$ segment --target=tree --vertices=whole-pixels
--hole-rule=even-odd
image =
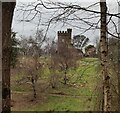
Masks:
[[[89,45],[85,47],[85,52],[86,56],[92,57],[96,57],[96,47],[95,49],[94,45]]]
[[[50,52],[51,60],[49,68],[50,72],[50,84],[52,88],[56,88],[57,86],[57,82],[58,84],[59,77],[57,73],[57,72],[59,69],[58,64],[58,62],[59,58],[58,60],[57,47],[57,43],[53,41],[52,40],[52,44],[49,50]]]
[[[117,77],[118,81],[118,111],[120,111],[120,69],[119,71],[120,65],[120,38],[117,43],[118,52],[117,59],[117,75],[118,79]]]
[[[106,16],[107,10],[106,1],[104,0],[104,2],[101,0],[100,2],[101,18],[101,29],[100,34],[101,32],[100,37],[100,46],[101,62],[102,71],[103,81],[103,111],[107,112],[110,111],[111,107],[110,109],[111,105],[111,101],[110,86],[110,77],[108,71],[108,47],[107,32],[107,18],[106,20],[107,14]]]
[[[69,81],[67,73],[70,68],[75,68],[77,65],[77,63],[76,63],[79,58],[80,60],[80,57],[75,54],[78,54],[76,49],[72,47],[70,48],[68,48],[65,44],[59,53],[59,51],[58,50],[57,57],[58,55],[57,59],[58,61],[57,62],[59,66],[60,70],[64,72],[63,80],[64,82],[62,83],[67,84],[68,80]]]
[[[23,38],[23,35],[22,38],[19,42],[19,45],[21,49],[20,51],[20,55],[25,56],[23,55],[27,55],[27,51],[29,47],[28,46],[28,39],[27,38]]]
[[[51,54],[51,58],[53,63],[52,66],[52,67],[56,68],[53,70],[58,70],[63,72],[63,83],[66,84],[67,84],[68,79],[67,74],[68,69],[73,68],[75,68],[77,65],[76,61],[81,57],[78,55],[76,54],[78,54],[76,49],[75,49],[71,43],[71,29],[69,29],[66,31],[69,33],[59,33],[58,31],[58,36],[57,49],[55,44],[54,42],[52,47]],[[68,31],[70,30],[70,32]]]
[[[39,69],[40,71],[41,65],[39,62],[39,48],[37,44],[37,41],[33,40],[32,37],[29,39],[29,44],[31,44],[31,46],[30,48],[29,46],[30,50],[29,52],[33,53],[28,55],[33,57],[30,58],[33,59],[33,62],[30,63],[34,63],[34,67],[31,67],[30,65],[30,67],[26,65],[27,69],[28,67],[27,71],[28,75],[32,76],[31,77],[31,81],[33,90],[33,96],[35,100],[36,98],[36,94],[37,96],[36,89],[36,84],[39,77],[38,72]]]
[[[118,50],[117,57],[117,70],[118,84],[118,111],[120,111],[120,69],[119,71],[120,65],[120,31],[118,31],[118,36],[117,49]],[[120,1],[117,3],[119,4],[118,6],[118,10],[120,13]],[[120,24],[118,24],[118,29],[120,29]],[[120,23],[120,19],[119,17],[118,23]],[[119,16],[120,16],[120,15],[119,14]]]
[[[36,100],[37,96],[37,89],[36,88],[37,82],[40,76],[40,70],[42,67],[40,60],[39,62],[39,58],[38,54],[34,54],[33,56],[29,55],[29,56],[26,57],[28,58],[21,60],[23,61],[20,61],[19,69],[20,73],[22,71],[24,73],[21,79],[19,80],[17,80],[18,85],[28,82],[30,82],[32,88],[33,98],[31,99],[32,101]]]
[[[22,71],[26,72],[25,73],[25,75],[20,81],[24,80],[26,78],[30,78],[28,79],[31,83],[32,85],[33,99],[31,100],[35,100],[37,97],[37,92],[36,88],[37,82],[40,76],[39,71],[40,73],[40,70],[42,67],[39,57],[41,56],[41,47],[44,42],[45,38],[43,41],[43,37],[44,39],[41,29],[39,32],[38,30],[35,36],[35,37],[30,36],[29,39],[25,39],[21,41],[21,47],[25,50],[23,51],[27,54],[24,55],[25,58],[25,56],[27,57],[25,61],[21,62],[23,61],[20,61]]]
[[[73,38],[73,45],[78,49],[82,50],[83,48],[84,47],[88,44],[89,40],[89,38],[88,38],[83,35],[75,35]]]
[[[110,63],[109,62],[109,67],[113,70],[109,72],[114,76],[111,76],[111,82],[112,80],[111,87],[111,91],[114,95],[115,93],[115,97],[112,97],[112,100],[117,102],[114,104],[116,110],[119,111],[120,103],[119,99],[120,101],[120,95],[119,97],[120,93],[119,91],[120,91],[119,87],[120,89],[120,81],[119,76],[120,78],[119,73],[119,67],[120,63],[119,65],[120,62],[118,61],[119,59],[119,51],[120,53],[119,48],[120,44],[119,46],[120,42],[119,44],[119,39],[118,39],[111,37],[110,36],[109,41],[108,52],[109,50],[108,55],[109,59],[108,59]],[[118,98],[115,98],[116,97]]]
[[[27,46],[28,44],[27,53],[28,56],[33,56],[37,54],[39,57],[41,54],[41,48],[39,47],[39,43],[36,39],[32,38],[32,37],[31,35],[29,39],[28,40]]]
[[[13,15],[15,6],[15,2],[2,2],[2,108],[3,112],[10,112],[10,106],[11,108],[10,101],[10,68],[11,52],[11,28]]]
[[[14,68],[16,64],[17,60],[17,56],[18,56],[19,49],[18,44],[19,46],[19,41],[20,40],[16,39],[16,34],[17,33],[13,32],[11,34],[11,40],[12,46],[11,59],[11,66]]]

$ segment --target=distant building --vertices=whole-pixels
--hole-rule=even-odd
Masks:
[[[95,49],[94,45],[88,45],[85,49],[85,56],[90,57],[96,57],[96,47]]]
[[[83,52],[79,49],[75,48],[71,42],[72,37],[71,39],[72,33],[72,29],[67,29],[67,31],[58,31],[58,50],[59,54],[63,54],[64,51],[65,53],[65,47],[69,48],[69,51],[72,52],[73,57],[78,57],[79,58],[83,57]]]
[[[78,56],[82,57],[80,58],[84,57],[84,54],[82,50],[80,49],[76,49],[78,54]]]
[[[64,47],[66,47],[70,48],[72,45],[71,46],[71,41],[72,29],[67,29],[67,31],[58,31],[58,50],[59,52],[63,51]]]

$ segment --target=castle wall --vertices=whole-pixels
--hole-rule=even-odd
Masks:
[[[71,44],[71,39],[72,29],[67,29],[67,31],[58,31],[58,49],[59,53],[62,49],[63,52],[64,47],[67,47],[65,46],[69,47]]]

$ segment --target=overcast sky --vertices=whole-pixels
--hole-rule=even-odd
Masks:
[[[14,15],[13,22],[13,28],[12,26],[13,31],[19,32],[18,33],[19,35],[23,35],[27,36],[34,35],[36,31],[37,21],[38,20],[34,20],[33,22],[28,23],[24,22],[20,22],[19,19],[24,17],[23,16],[22,14],[20,18],[18,15],[19,11],[17,13],[16,10]],[[71,27],[70,25],[65,25],[63,28],[61,23],[54,25],[49,29],[48,33],[48,37],[51,37],[52,38],[57,36],[57,31],[62,30],[66,30],[68,28],[72,28],[73,30],[73,35],[76,35],[81,33],[82,31],[80,29]],[[91,4],[89,3],[93,4],[91,3],[95,3],[100,0],[84,0],[84,3],[83,0],[50,0],[53,1],[68,2],[81,3],[83,7],[84,6]],[[91,30],[83,34],[87,37],[90,38],[90,39],[92,43],[94,42],[95,44],[95,38],[99,36],[99,30],[93,31]],[[112,12],[116,12],[118,11],[116,5],[115,5],[117,0],[107,0],[107,4],[109,5],[109,10]],[[35,2],[35,0],[17,0],[17,2],[16,9],[20,3],[21,2],[27,3],[30,2]],[[43,18],[45,18],[49,17],[48,14],[44,14]],[[44,26],[41,26],[41,29],[45,29]],[[79,15],[84,17],[84,14],[80,15],[82,14]],[[99,7],[97,7],[97,10],[99,10]],[[78,23],[74,23],[77,25],[78,25]],[[82,26],[85,27],[85,25]]]

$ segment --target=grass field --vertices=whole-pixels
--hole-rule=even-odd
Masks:
[[[50,73],[48,68],[45,65],[45,67],[41,72],[40,77],[37,84],[37,98],[35,101],[31,101],[32,97],[32,88],[30,83],[24,83],[20,85],[16,83],[16,80],[19,80],[22,76],[25,73],[20,72],[19,74],[16,70],[12,70],[13,72],[11,76],[11,80],[12,96],[13,103],[12,110],[15,111],[87,111],[91,110],[92,112],[95,108],[96,102],[97,101],[96,86],[97,82],[98,74],[97,74],[100,69],[98,71],[99,62],[97,58],[85,58],[81,60],[80,59],[79,64],[80,64],[78,68],[74,69],[69,69],[67,73],[68,77],[69,75],[69,80],[67,85],[61,84],[63,83],[58,83],[57,87],[54,89],[50,87],[47,87],[48,85]],[[71,84],[72,82],[72,86]]]

